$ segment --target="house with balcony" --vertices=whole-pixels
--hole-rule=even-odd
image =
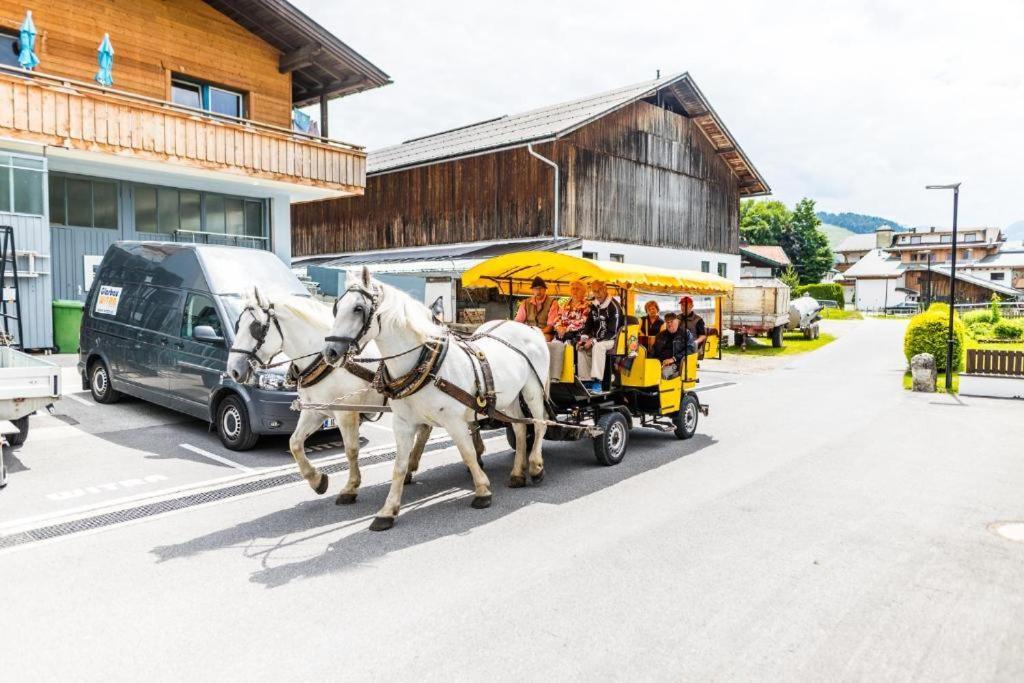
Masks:
[[[328,101],[389,83],[388,75],[287,2],[280,0],[132,0],[51,0],[37,4],[0,0],[0,224],[14,227],[24,336],[19,342],[26,348],[52,347],[51,299],[85,299],[94,269],[110,244],[121,239],[192,241],[269,249],[289,263],[291,255],[291,202],[360,195],[365,189],[366,155],[361,147],[334,139],[327,128]],[[38,65],[27,71],[20,63],[19,31],[28,10],[32,12]],[[113,48],[112,86],[97,83],[97,50],[106,33]],[[319,104],[319,127],[296,109]]]

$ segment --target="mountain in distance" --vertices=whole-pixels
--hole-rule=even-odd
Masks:
[[[1004,228],[1003,232],[1006,239],[1015,241],[1024,240],[1024,219],[1013,223]]]
[[[854,234],[856,234],[846,228],[824,222],[818,227],[826,236],[829,242],[830,246],[834,249],[848,237]]]
[[[837,213],[817,212],[817,216],[823,223],[843,228],[851,232],[860,234],[873,233],[880,225],[890,225],[898,231],[906,230],[905,226],[893,221],[879,217],[849,212]]]

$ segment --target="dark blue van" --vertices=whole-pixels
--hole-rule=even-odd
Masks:
[[[291,434],[299,415],[289,407],[297,394],[284,389],[284,368],[258,372],[254,386],[239,385],[224,375],[235,326],[243,305],[243,298],[255,285],[262,291],[308,296],[308,292],[285,264],[270,252],[236,247],[156,242],[117,242],[109,247],[96,274],[87,299],[81,327],[79,373],[96,401],[108,405],[125,393],[213,423],[224,445],[233,450],[252,449],[261,434]]]

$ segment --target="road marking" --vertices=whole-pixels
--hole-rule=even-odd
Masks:
[[[92,402],[88,401],[74,393],[64,393],[62,397],[71,399],[74,401],[86,406],[91,406],[96,405]],[[81,392],[84,393],[89,393],[87,392]]]
[[[47,499],[55,501],[69,500],[89,494],[99,494],[105,492],[117,491],[121,489],[126,489],[167,480],[167,476],[159,475],[150,475],[140,478],[135,478],[87,486],[70,490],[53,492],[45,495]]]
[[[713,384],[698,387],[694,390],[698,392],[714,389],[736,386],[737,382],[721,382]]]
[[[189,444],[181,443],[179,446],[194,453],[237,469],[247,473],[252,473],[254,470],[224,457]]]

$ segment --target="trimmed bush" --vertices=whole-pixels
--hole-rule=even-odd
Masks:
[[[986,323],[991,324],[993,321],[993,317],[991,312],[986,310],[976,310],[965,313],[962,317],[963,321],[968,327],[972,327],[976,323]]]
[[[997,322],[992,325],[992,331],[997,339],[1004,340],[1018,340],[1024,337],[1024,326],[1017,324],[1013,321],[1003,319]]]
[[[992,324],[988,322],[976,322],[967,324],[968,330],[972,337],[979,340],[986,340],[994,338],[994,332]]]
[[[845,309],[845,303],[843,289],[839,284],[833,283],[818,283],[799,286],[793,290],[793,297],[800,297],[806,292],[813,298],[819,300],[831,300],[836,302],[838,308]]]
[[[948,307],[943,304],[933,304],[928,311],[913,316],[908,325],[904,340],[904,351],[908,364],[913,356],[922,353],[929,353],[935,358],[936,366],[939,371],[945,372],[948,322]],[[953,371],[957,371],[963,368],[965,341],[965,325],[956,317],[954,323]],[[941,309],[933,311],[938,306],[945,307],[946,315],[942,314]]]
[[[928,307],[927,312],[942,315],[948,320],[949,312],[949,305],[945,303],[941,302],[934,302]]]

